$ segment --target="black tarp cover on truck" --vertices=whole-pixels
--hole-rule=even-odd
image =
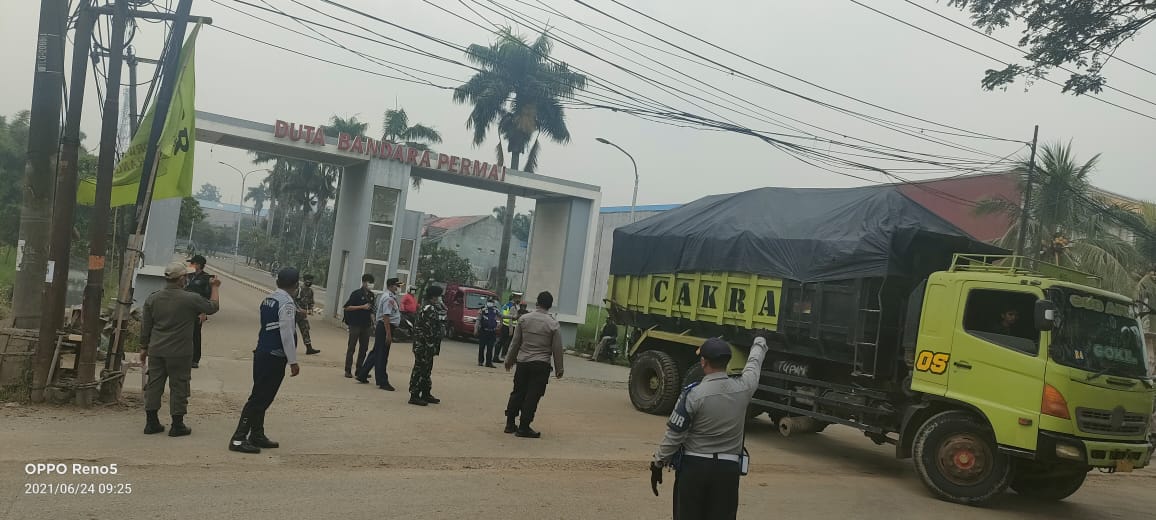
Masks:
[[[896,185],[851,188],[762,188],[738,193],[708,196],[680,207],[615,230],[610,273],[617,276],[698,272],[744,272],[808,282],[887,276],[922,276],[948,266],[953,253],[1003,254],[1007,251],[979,241],[902,193]]]

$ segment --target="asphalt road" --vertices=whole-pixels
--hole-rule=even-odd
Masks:
[[[552,380],[534,426],[544,433],[541,440],[520,439],[502,433],[502,412],[512,379],[504,370],[476,367],[476,346],[447,342],[434,367],[434,391],[445,403],[424,408],[407,405],[405,391],[390,393],[342,377],[345,332],[331,325],[315,324],[313,337],[322,354],[303,358],[301,376],[287,380],[267,419],[268,434],[283,446],[251,457],[227,451],[226,445],[251,384],[250,355],[257,331],[256,314],[261,292],[225,282],[221,312],[205,326],[205,358],[194,374],[194,393],[187,421],[195,433],[188,437],[144,436],[138,372],[129,375],[123,404],[96,409],[0,404],[0,519],[66,519],[243,518],[252,520],[301,518],[456,519],[556,518],[561,519],[669,519],[671,477],[656,498],[649,491],[646,464],[664,428],[664,418],[639,413],[631,407],[625,391],[626,369],[568,356],[565,379]],[[754,464],[741,485],[741,519],[895,519],[1142,519],[1156,516],[1156,472],[1146,470],[1124,475],[1093,475],[1084,489],[1063,503],[1037,503],[1009,493],[987,509],[963,507],[932,499],[918,481],[909,461],[895,460],[889,447],[877,447],[856,431],[832,426],[821,434],[785,439],[764,419],[747,431]],[[43,476],[25,474],[29,463],[117,464],[117,475]],[[388,371],[395,387],[406,388],[413,357],[404,344],[393,350]],[[97,495],[29,494],[53,483],[92,484]]]

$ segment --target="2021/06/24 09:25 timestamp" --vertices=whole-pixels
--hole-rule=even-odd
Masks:
[[[132,493],[132,483],[76,483],[62,482],[60,483],[25,483],[25,495],[124,495]]]

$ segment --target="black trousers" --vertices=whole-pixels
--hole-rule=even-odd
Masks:
[[[492,331],[480,331],[478,337],[478,343],[479,347],[478,354],[478,364],[492,364],[496,357],[495,354],[496,332]]]
[[[738,462],[684,456],[675,478],[673,520],[734,520],[737,514],[739,489],[740,467]]]
[[[253,385],[251,393],[242,411],[242,415],[263,424],[263,418],[266,411],[275,399],[285,375],[287,359],[264,352],[255,351],[253,361]]]
[[[373,349],[365,359],[363,364],[359,368],[356,374],[358,378],[363,379],[368,377],[370,370],[374,371],[375,381],[378,387],[383,387],[389,384],[387,368],[391,345],[387,335],[385,327],[390,326],[387,324],[378,320],[375,329],[375,340]]]
[[[373,328],[372,324],[368,324],[363,326],[357,325],[349,325],[349,333],[346,358],[345,363],[345,372],[350,374],[354,367],[360,368],[364,362],[366,355],[370,338]],[[356,349],[356,364],[354,366],[354,355]]]
[[[510,418],[520,417],[520,424],[526,428],[534,420],[539,403],[547,387],[552,368],[550,364],[546,362],[534,361],[536,362],[520,362],[516,365],[513,390],[510,396],[506,410],[506,416]]]
[[[194,347],[192,361],[193,364],[199,364],[202,354],[202,328],[203,324],[198,317],[195,322],[193,336],[193,343]]]

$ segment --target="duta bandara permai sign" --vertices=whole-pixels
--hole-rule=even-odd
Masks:
[[[507,167],[462,157],[418,149],[383,139],[379,140],[364,136],[352,136],[348,133],[340,132],[337,137],[336,145],[339,150],[378,159],[389,160],[466,176],[477,177],[500,182],[505,182]],[[293,123],[276,120],[273,137],[305,142],[310,145],[321,146],[329,146],[333,138],[325,134],[325,127]]]

